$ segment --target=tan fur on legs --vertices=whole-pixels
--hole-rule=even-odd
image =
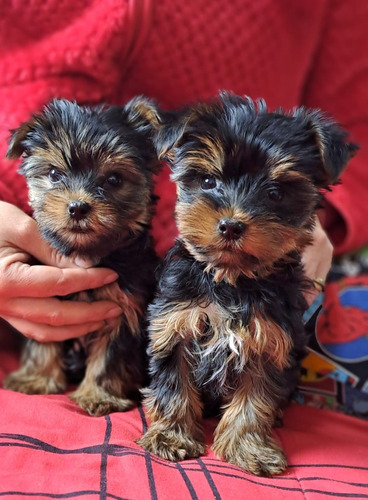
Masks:
[[[106,367],[106,356],[107,346],[110,339],[110,333],[100,336],[99,341],[91,343],[91,350],[87,362],[86,374],[82,382],[75,392],[69,395],[70,398],[91,415],[96,416],[100,416],[108,414],[115,411],[127,411],[137,404],[129,398],[125,397],[128,391],[132,389],[132,384],[130,375],[125,373],[123,365],[121,367],[121,378],[115,373],[107,378],[104,376]]]
[[[172,461],[180,461],[186,459],[199,457],[204,454],[205,449],[204,445],[185,432],[179,425],[172,428],[167,428],[165,421],[157,421],[151,425],[147,432],[137,443],[147,450],[164,459]]]
[[[63,355],[63,349],[62,344],[56,343],[39,343],[29,339],[22,354],[21,367],[16,371],[10,374],[3,382],[3,386],[7,389],[28,394],[50,394],[63,392],[66,388],[66,378],[63,371],[62,359]]]
[[[267,377],[263,378],[244,376],[230,402],[226,406],[222,417],[215,431],[213,450],[219,457],[231,463],[258,475],[272,475],[281,473],[285,470],[287,463],[285,454],[271,436],[271,430],[277,409],[274,399],[272,384],[268,387],[264,385],[267,381]]]
[[[177,345],[178,354],[176,358],[177,363],[173,363],[164,376],[168,385],[164,402],[152,387],[144,390],[145,398],[145,404],[151,424],[146,434],[137,442],[147,450],[165,459],[174,461],[197,457],[204,453],[203,434],[200,422],[202,415],[202,405],[199,393],[193,382],[188,363],[185,357],[183,345]],[[168,347],[164,341],[161,345],[163,351]],[[164,357],[164,351],[160,354]]]
[[[133,400],[126,398],[120,398],[109,393],[95,383],[92,376],[91,378],[85,378],[76,391],[69,395],[71,399],[92,416],[101,416],[120,411],[121,412],[127,411],[133,408],[137,404]]]

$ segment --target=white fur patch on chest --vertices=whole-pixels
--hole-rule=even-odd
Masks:
[[[176,304],[156,316],[151,323],[150,328],[152,343],[152,352],[158,357],[163,356],[172,351],[179,342],[183,343],[188,361],[195,365],[199,363],[204,370],[218,372],[222,370],[222,378],[231,364],[232,371],[241,372],[251,360],[252,364],[270,361],[281,369],[285,368],[289,361],[288,357],[292,343],[290,336],[271,320],[262,316],[259,312],[255,312],[247,324],[243,322],[238,308],[232,308],[226,309],[215,303],[202,306],[198,305],[190,307],[186,304]],[[216,375],[211,375],[212,380]]]
[[[216,366],[216,361],[220,356],[227,364],[231,359],[233,362],[233,366],[238,373],[243,370],[248,360],[246,344],[249,343],[250,334],[247,328],[241,328],[236,316],[236,311],[232,310],[226,310],[214,304],[204,307],[203,312],[206,316],[207,320],[207,333],[204,339],[196,338],[202,356],[210,361],[211,359]]]
[[[205,339],[195,329],[194,336],[201,350],[201,354],[209,359],[215,359],[219,356],[225,357],[223,353],[227,353],[226,363],[232,362],[233,368],[237,371],[242,371],[249,360],[265,356],[279,368],[285,368],[288,363],[288,356],[292,343],[289,335],[278,325],[270,319],[265,318],[259,313],[255,313],[251,318],[248,324],[244,324],[237,308],[225,309],[213,303],[203,308],[198,308],[201,312],[202,318],[205,317],[206,332]]]

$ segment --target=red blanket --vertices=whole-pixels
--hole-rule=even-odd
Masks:
[[[368,498],[368,422],[338,413],[304,406],[294,405],[286,411],[283,427],[274,430],[275,435],[287,453],[289,466],[283,475],[271,478],[256,477],[217,459],[208,447],[205,457],[174,463],[162,460],[146,452],[135,443],[148,426],[142,407],[126,413],[114,413],[107,417],[95,418],[88,416],[64,395],[40,396],[29,396],[0,389],[0,445],[1,449],[0,486],[0,498],[66,498],[134,500],[215,499],[230,500],[247,498],[296,500],[300,499],[317,500],[345,497]],[[0,379],[17,364],[15,351],[9,345],[9,337],[3,337],[0,349]],[[206,443],[210,445],[216,420],[204,420]]]
[[[2,463],[0,474],[0,498],[70,498],[101,499],[108,498],[137,500],[148,499],[239,499],[244,498],[271,499],[316,499],[344,497],[368,498],[368,423],[339,414],[306,407],[294,406],[287,411],[283,428],[275,430],[275,434],[288,454],[289,467],[282,476],[271,478],[259,478],[216,459],[210,450],[204,457],[179,463],[170,463],[151,455],[136,445],[135,441],[148,426],[142,408],[123,414],[116,413],[103,418],[90,418],[64,396],[27,396],[0,390],[0,399],[3,410],[0,416],[0,440]],[[208,445],[216,422],[210,420],[205,422]]]

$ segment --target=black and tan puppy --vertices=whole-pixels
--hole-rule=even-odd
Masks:
[[[281,473],[287,465],[285,454],[270,434],[272,427],[295,385],[306,344],[302,315],[307,306],[302,292],[309,284],[303,275],[301,252],[311,241],[315,211],[321,200],[320,190],[334,183],[356,149],[355,145],[345,142],[345,132],[317,111],[300,108],[290,113],[268,112],[265,104],[222,93],[220,97],[188,109],[161,130],[157,139],[159,152],[171,165],[178,194],[176,214],[180,237],[166,258],[159,282],[158,293],[150,309],[150,372],[153,380],[145,393],[145,403],[151,423],[147,433],[138,441],[144,448],[166,459],[175,461],[198,456],[205,452],[201,422],[204,402],[217,401],[222,405],[222,415],[214,436],[213,450],[221,458],[255,474],[266,475]]]
[[[55,100],[41,113],[12,133],[7,158],[23,157],[21,171],[27,180],[34,216],[45,239],[62,254],[91,259],[96,265],[108,267],[116,271],[120,277],[116,283],[76,294],[69,299],[90,301],[105,299],[114,301],[123,309],[122,317],[106,321],[105,327],[74,342],[40,344],[32,340],[27,341],[22,355],[20,368],[5,380],[5,388],[31,394],[57,393],[66,390],[68,372],[72,374],[78,366],[76,352],[84,353],[86,367],[83,380],[71,398],[92,415],[103,415],[113,411],[125,411],[132,407],[142,385],[146,380],[146,355],[145,312],[153,292],[156,257],[152,248],[149,230],[154,205],[153,188],[153,174],[158,170],[158,160],[152,141],[153,130],[158,126],[159,118],[155,104],[144,98],[138,97],[129,102],[125,107],[87,108],[65,100]]]

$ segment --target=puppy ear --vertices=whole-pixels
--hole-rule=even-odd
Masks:
[[[34,130],[35,119],[21,124],[19,128],[11,131],[11,135],[9,139],[9,145],[6,154],[6,158],[11,159],[17,159],[26,151],[27,147],[26,143],[27,135]]]
[[[128,121],[132,124],[133,127],[142,132],[152,133],[158,130],[161,125],[161,113],[158,106],[154,101],[143,96],[137,96],[131,100],[124,106],[124,110],[127,114]]]
[[[166,112],[163,116],[163,122],[161,127],[158,131],[154,138],[154,142],[159,160],[167,160],[171,167],[175,161],[175,148],[186,130],[188,122],[184,115],[184,113],[176,111]]]
[[[310,173],[315,182],[318,187],[326,188],[330,185],[337,183],[341,174],[346,167],[351,158],[355,156],[359,148],[357,144],[346,141],[348,133],[334,121],[328,118],[320,110],[309,110],[303,107],[295,110],[293,116],[303,120],[305,125],[312,134],[313,140],[318,149],[321,162],[321,168]]]

